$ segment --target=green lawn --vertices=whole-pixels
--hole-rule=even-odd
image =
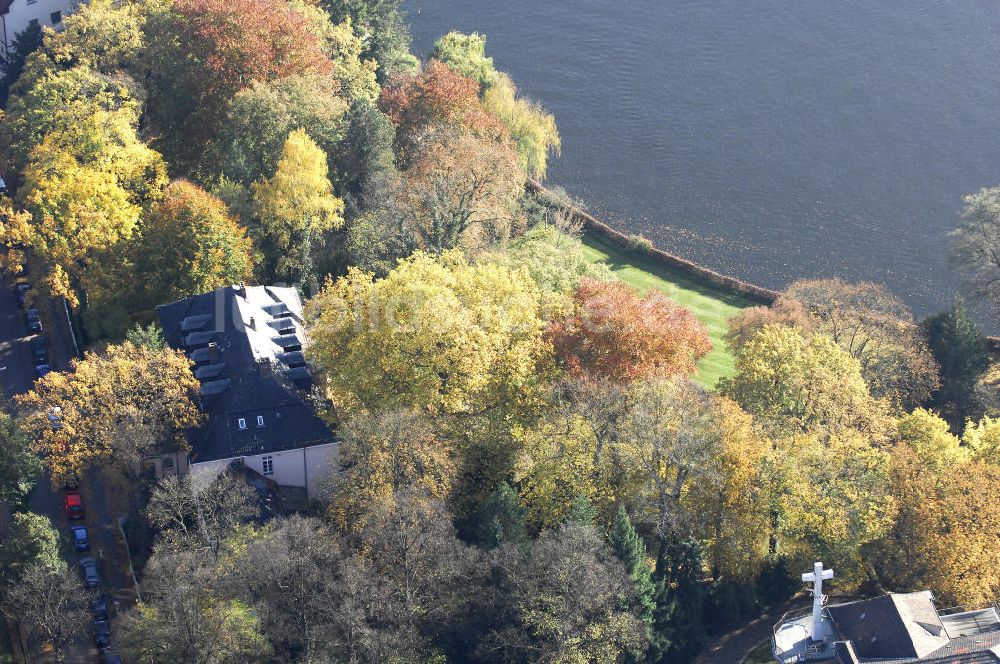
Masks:
[[[707,326],[714,349],[700,362],[696,381],[708,387],[713,387],[720,378],[734,373],[734,357],[727,351],[723,336],[727,330],[726,321],[742,308],[752,306],[754,302],[735,294],[699,282],[687,276],[620,250],[589,236],[584,236],[584,250],[587,257],[594,262],[603,261],[609,265],[618,278],[644,294],[652,289],[657,289],[673,300],[691,310]]]

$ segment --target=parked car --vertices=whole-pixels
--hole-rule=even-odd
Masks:
[[[99,586],[100,581],[95,560],[91,557],[84,557],[79,560],[79,564],[86,584],[89,588],[95,588]]]
[[[105,648],[100,649],[101,664],[121,664],[121,660],[113,650],[112,650],[110,646]]]
[[[18,301],[20,306],[24,306],[27,300],[27,295],[31,288],[31,284],[27,282],[21,281],[16,284]]]
[[[72,473],[67,475],[63,483],[63,489],[67,491],[75,492],[79,489],[80,483],[79,477],[76,473]]]
[[[68,492],[64,497],[64,509],[67,518],[72,520],[85,518],[85,512],[80,495],[75,492]]]
[[[39,312],[37,309],[32,308],[27,310],[25,313],[25,323],[30,333],[37,334],[41,333],[43,331],[43,327]]]
[[[95,642],[98,648],[102,649],[110,647],[111,643],[111,635],[109,623],[105,620],[98,620],[94,622]]]
[[[77,552],[84,552],[90,550],[90,544],[87,529],[83,526],[73,526],[69,529],[72,531],[74,547]]]
[[[90,602],[90,609],[95,620],[109,620],[108,604],[107,599],[104,595],[98,595]]]
[[[36,376],[40,378],[44,376],[51,371],[45,336],[35,336],[30,342],[34,363]]]
[[[30,344],[35,365],[48,364],[48,352],[45,336],[37,336],[32,338]]]

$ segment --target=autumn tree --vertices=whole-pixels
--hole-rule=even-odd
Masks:
[[[515,437],[520,443],[521,447],[514,478],[519,488],[519,494],[528,512],[528,523],[534,531],[558,526],[566,521],[578,499],[593,501],[598,498],[598,486],[596,481],[595,454],[596,443],[593,432],[583,419],[573,415],[563,416],[548,417],[531,428],[520,428],[515,431]]]
[[[768,325],[755,335],[737,355],[735,376],[720,381],[720,391],[734,400],[746,411],[767,426],[768,430],[779,435],[809,431],[831,433],[847,428],[855,428],[883,437],[887,423],[882,406],[872,398],[862,376],[860,362],[823,334],[806,339],[798,328],[780,327]]]
[[[307,28],[317,39],[322,50],[330,59],[333,65],[333,73],[332,78],[336,85],[338,95],[349,103],[359,100],[374,102],[379,98],[380,90],[376,77],[377,63],[374,59],[363,57],[365,41],[354,32],[352,20],[349,16],[338,24],[334,23],[327,12],[309,0],[291,0],[290,5],[295,11],[304,16],[307,22]]]
[[[799,302],[811,317],[815,331],[828,336],[839,346],[857,359],[870,392],[877,398],[884,398],[904,410],[925,404],[939,385],[937,365],[918,326],[913,322],[912,315],[904,303],[881,285],[865,282],[853,284],[837,279],[796,281],[782,293],[781,298]]]
[[[409,52],[410,40],[410,31],[401,7],[403,0],[324,0],[322,4],[334,22],[339,24],[350,19],[352,26],[364,45],[361,57],[366,60],[373,59],[378,63],[377,73],[379,81],[383,82],[416,69],[417,61]]]
[[[629,652],[642,652],[646,641],[646,627],[634,610],[635,586],[620,561],[592,526],[567,525],[557,530],[544,532],[525,554],[515,547],[506,547],[497,551],[493,560],[493,582],[497,587],[497,605],[492,610],[497,617],[495,626],[478,644],[475,661],[519,662],[527,659],[545,661],[619,661]]]
[[[449,516],[441,503],[417,490],[405,489],[389,504],[374,504],[357,541],[360,561],[366,568],[371,598],[367,608],[371,623],[380,635],[366,659],[374,662],[403,656],[412,661],[427,660],[436,639],[456,617],[465,613],[464,607],[469,597],[467,581],[475,560],[474,553],[457,539]]]
[[[245,231],[229,213],[223,202],[194,184],[183,180],[175,180],[165,190],[163,199],[153,204],[145,215],[134,259],[136,270],[140,277],[141,301],[144,308],[151,309],[158,304],[213,290],[219,286],[249,280],[253,272],[253,246]]]
[[[654,528],[658,542],[656,572],[662,577],[669,562],[671,543],[684,539],[694,528],[697,516],[689,510],[683,499],[695,484],[717,482],[712,462],[719,455],[722,445],[722,425],[717,397],[692,383],[678,379],[673,381],[657,381],[636,383],[631,407],[620,426],[619,436],[608,455],[618,468],[620,492],[641,505],[641,514]]]
[[[952,242],[951,249],[952,259],[966,276],[969,289],[973,296],[989,304],[995,311],[1000,309],[1000,186],[982,189],[964,198],[965,206],[962,213],[962,221],[951,234]]]
[[[164,540],[180,548],[189,548],[210,551],[217,557],[226,538],[242,525],[260,516],[257,494],[247,482],[230,472],[224,472],[216,477],[212,473],[194,473],[183,477],[166,476],[151,494],[146,510],[147,521],[159,530]]]
[[[57,661],[63,661],[68,647],[87,633],[87,622],[90,616],[85,603],[88,596],[76,570],[61,561],[54,567],[42,562],[31,563],[20,576],[18,583],[3,595],[4,614],[24,627],[30,642],[43,643],[51,647]]]
[[[319,40],[310,30],[309,20],[286,3],[269,3],[262,0],[181,0],[151,22],[149,44],[143,56],[151,85],[149,91],[150,117],[161,130],[157,143],[168,156],[172,164],[193,165],[201,158],[201,147],[211,140],[224,116],[229,102],[238,91],[256,82],[264,82],[297,75],[331,76],[334,69]]]
[[[289,518],[273,522],[236,551],[234,564],[224,572],[230,583],[239,588],[238,595],[261,616],[261,627],[280,659],[304,662],[336,661],[339,655],[355,645],[348,637],[363,619],[352,602],[364,588],[345,562],[338,540],[320,521],[293,515]]]
[[[519,97],[514,83],[506,74],[496,71],[492,58],[485,55],[486,37],[476,33],[468,35],[451,31],[436,42],[431,58],[443,62],[454,71],[479,83],[483,106],[486,111],[496,116],[507,128],[516,145],[522,167],[529,176],[544,180],[550,153],[558,154],[561,144],[554,117],[532,101]]]
[[[308,307],[311,358],[324,375],[323,384],[342,412],[357,409],[427,408],[432,412],[470,415],[499,409],[506,414],[531,406],[538,397],[539,383],[545,379],[544,369],[550,352],[542,337],[538,290],[526,273],[492,265],[470,265],[460,252],[448,252],[437,258],[419,252],[401,263],[383,279],[375,279],[355,269],[325,288]]]
[[[950,432],[947,422],[931,412],[924,409],[917,409],[897,420],[897,441],[905,443],[927,468],[943,468],[965,460],[970,447],[963,448],[959,439]]]
[[[857,585],[875,575],[867,548],[885,535],[893,525],[898,505],[889,488],[891,456],[886,450],[874,447],[865,435],[848,430],[832,435],[825,441],[809,435],[785,439],[778,444],[777,460],[780,465],[779,524],[783,552],[804,564],[814,560],[830,560],[846,585]]]
[[[561,294],[568,294],[574,292],[583,278],[589,278],[601,281],[612,281],[615,277],[606,263],[589,261],[584,252],[582,242],[577,236],[560,231],[555,225],[537,225],[511,242],[506,256],[512,267],[526,269],[535,281],[543,290]]]
[[[877,566],[881,577],[892,589],[929,588],[938,600],[948,605],[981,605],[992,600],[1000,591],[1000,578],[995,563],[1000,555],[1000,466],[979,462],[958,463],[944,468],[928,467],[917,455],[901,446],[894,451],[890,488],[892,495],[901,510],[894,526],[877,549]]]
[[[286,140],[273,177],[254,184],[254,208],[260,223],[261,246],[267,249],[272,271],[291,279],[297,279],[318,289],[318,281],[314,268],[313,243],[320,233],[343,226],[343,201],[333,195],[329,179],[326,155],[303,129],[295,129]]]
[[[304,130],[317,145],[328,154],[335,149],[345,134],[347,103],[336,94],[336,85],[327,77],[316,74],[305,74],[286,77],[271,81],[256,81],[235,94],[229,105],[214,148],[218,153],[219,169],[229,179],[245,186],[274,173],[289,134],[298,129]]]
[[[1000,419],[991,417],[985,417],[978,422],[969,422],[963,431],[962,442],[965,450],[973,460],[1000,465]]]
[[[431,61],[419,75],[400,78],[383,89],[378,105],[397,127],[397,153],[404,164],[409,162],[416,148],[423,140],[423,134],[434,127],[443,126],[469,133],[477,137],[494,142],[506,142],[510,137],[509,131],[499,118],[485,110],[480,100],[478,82],[456,72],[441,62]]]
[[[404,175],[404,185],[401,195],[403,205],[409,213],[405,223],[421,248],[433,254],[460,246],[470,250],[475,250],[509,238],[521,222],[516,205],[523,191],[524,177],[513,150],[505,144],[481,138],[452,127],[440,126],[423,136],[413,153],[412,162]]]
[[[229,597],[219,591],[221,575],[208,551],[190,549],[174,550],[163,547],[153,553],[146,567],[143,583],[143,602],[117,621],[116,646],[128,660],[143,664],[164,664],[183,661],[204,664],[227,664],[262,663],[268,661],[270,645],[261,633],[260,618],[249,604]]]
[[[0,501],[9,505],[18,505],[28,494],[34,485],[41,470],[41,461],[31,450],[30,440],[17,421],[8,414],[0,414]]]
[[[713,577],[745,583],[759,573],[767,556],[775,491],[775,480],[771,471],[771,443],[754,425],[753,418],[732,401],[722,398],[715,403],[720,436],[719,449],[699,472],[709,481],[692,482],[683,501],[689,513],[697,515],[694,531],[706,543],[704,555]]]
[[[707,331],[691,312],[653,291],[642,298],[626,284],[619,282],[604,282],[586,278],[581,280],[574,294],[575,312],[568,318],[556,321],[550,326],[548,333],[565,367],[573,374],[597,378],[622,381],[690,374],[695,371],[697,361],[711,349]]]
[[[113,259],[108,255],[133,236],[144,204],[157,198],[166,182],[165,165],[159,155],[144,145],[137,136],[138,110],[135,105],[127,104],[116,110],[107,111],[91,106],[89,112],[71,125],[50,131],[31,151],[18,195],[31,217],[10,219],[4,229],[7,246],[29,248],[39,260],[47,289],[52,295],[64,296],[74,305],[79,304],[78,293],[88,293],[96,298],[103,266]]]
[[[16,398],[25,431],[32,437],[34,449],[43,457],[56,483],[94,462],[111,462],[131,473],[137,472],[141,459],[159,449],[185,449],[184,431],[200,423],[201,415],[196,405],[198,382],[190,371],[190,361],[179,351],[142,348],[126,343],[109,346],[104,354],[89,353],[71,363],[71,372],[52,372],[36,382],[33,390]]]
[[[449,443],[436,436],[427,418],[403,411],[389,411],[375,415],[359,415],[346,422],[341,429],[343,438],[337,455],[340,469],[334,481],[334,490],[328,514],[341,532],[354,532],[366,526],[366,517],[376,505],[391,507],[399,491],[414,488],[438,500],[447,500],[453,480],[454,466]]]

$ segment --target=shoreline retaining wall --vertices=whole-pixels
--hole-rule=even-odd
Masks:
[[[571,206],[566,209],[573,219],[581,223],[585,233],[601,240],[621,250],[670,270],[675,271],[716,288],[726,290],[762,304],[770,305],[778,298],[778,292],[720,273],[678,256],[657,248],[651,243],[647,246],[636,246],[635,237],[627,235],[580,209]],[[555,196],[537,181],[528,180],[527,189],[538,196],[543,204],[555,205]]]
[[[765,305],[772,305],[779,295],[778,291],[762,287],[715,271],[655,247],[650,243],[648,247],[637,247],[634,236],[630,236],[599,220],[583,210],[571,206],[566,210],[577,221],[581,223],[585,232],[625,252],[680,273],[693,279],[705,282],[711,286],[729,291]],[[535,180],[529,180],[526,186],[529,191],[539,196],[542,203],[554,206],[557,197]],[[1000,336],[987,336],[986,340],[991,353],[1000,360]]]

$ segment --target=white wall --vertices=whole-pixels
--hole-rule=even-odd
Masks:
[[[63,18],[74,10],[78,4],[80,0],[35,0],[29,4],[28,0],[14,0],[7,13],[2,18],[3,36],[5,49],[10,47],[16,35],[26,29],[32,19],[36,19],[41,26],[52,26],[51,14],[57,11],[61,12]],[[61,22],[57,27],[61,27]]]
[[[322,500],[327,496],[336,466],[338,444],[333,443],[262,455],[242,456],[245,465],[282,486],[305,487],[311,499]],[[235,459],[225,459],[200,463],[192,463],[190,467],[192,474],[197,478],[212,479],[222,471]],[[263,460],[265,456],[271,456],[273,464],[273,474],[264,474]]]

